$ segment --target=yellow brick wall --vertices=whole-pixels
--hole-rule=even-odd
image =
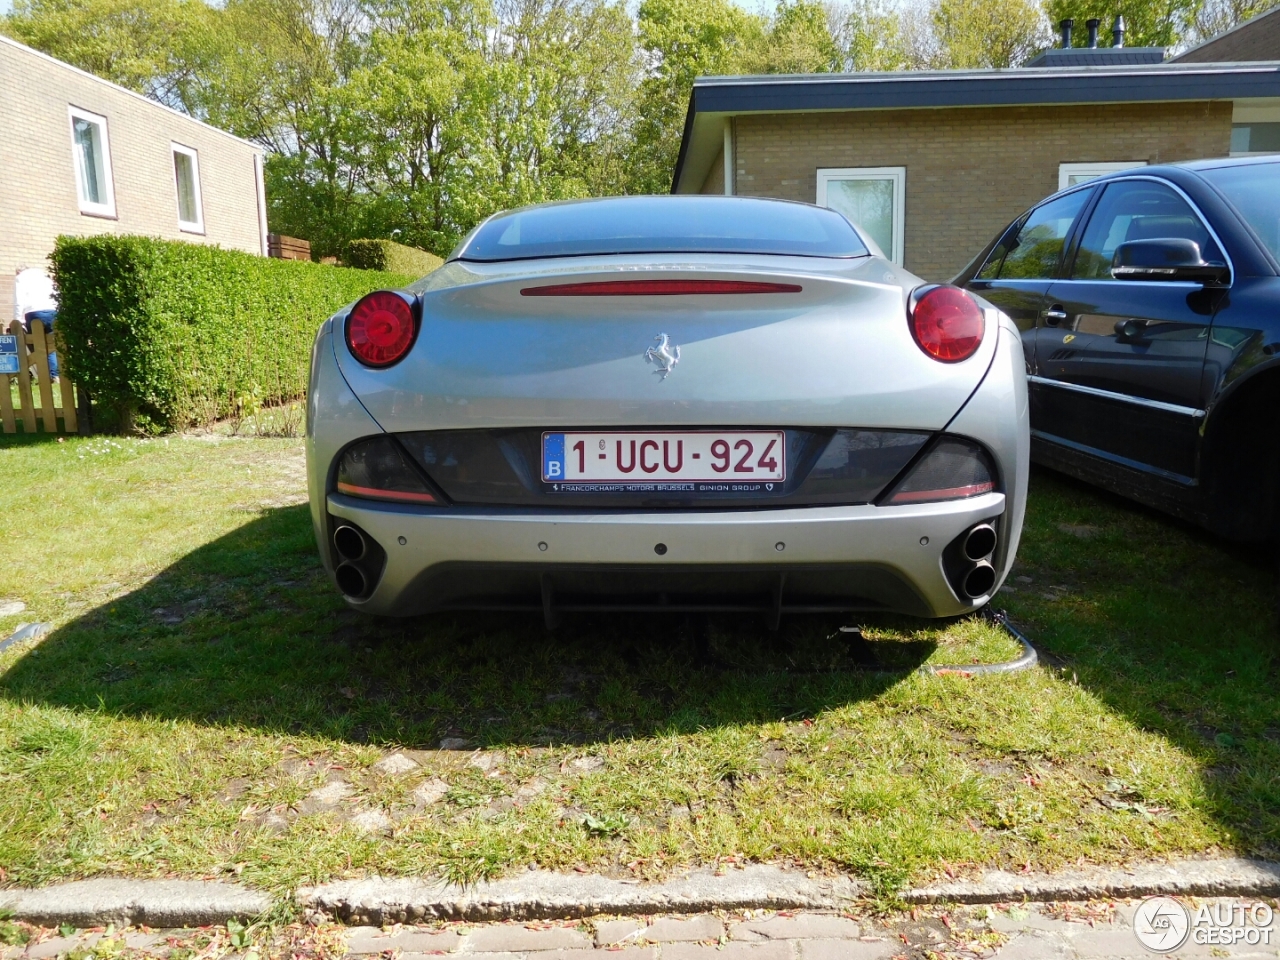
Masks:
[[[87,235],[107,232],[142,234],[261,253],[257,182],[252,145],[0,38],[0,324],[6,325],[14,310],[14,276],[23,267],[47,268],[47,256],[59,234]],[[69,104],[106,118],[115,196],[116,220],[86,215],[79,212],[73,159]],[[197,235],[179,230],[171,141],[198,150],[205,234]]]
[[[1028,207],[1057,190],[1059,163],[1143,160],[1153,163],[1228,155],[1233,104],[1229,102],[975,108],[753,115],[735,117],[736,193],[816,202],[816,171],[820,168],[906,166],[905,215],[905,267],[928,280],[945,280],[959,271],[1003,226]]]
[[[725,194],[724,171],[724,151],[722,147],[719,151],[709,171],[700,191],[702,194],[721,195]]]

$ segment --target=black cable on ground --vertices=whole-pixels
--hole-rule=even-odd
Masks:
[[[39,638],[51,630],[53,624],[45,622],[20,625],[12,634],[0,641],[0,652],[4,651],[10,647],[24,641]]]

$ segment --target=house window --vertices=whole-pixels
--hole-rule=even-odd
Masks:
[[[111,217],[116,215],[107,125],[106,118],[74,107],[69,107],[74,164],[80,213],[89,215]]]
[[[1234,155],[1256,153],[1269,153],[1280,152],[1280,122],[1262,122],[1257,123],[1233,124],[1230,142],[1230,153]]]
[[[902,265],[904,254],[904,219],[905,167],[821,169],[817,170],[817,204],[837,210],[864,231],[895,264]]]
[[[200,186],[198,155],[196,150],[173,142],[172,148],[179,228],[184,231],[200,233],[204,232]]]
[[[1059,176],[1058,189],[1062,190],[1075,185],[1104,175],[1147,165],[1146,161],[1099,162],[1065,163],[1059,164]]]

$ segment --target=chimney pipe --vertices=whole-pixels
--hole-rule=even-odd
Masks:
[[[1068,50],[1072,45],[1072,36],[1073,20],[1069,18],[1061,20],[1059,25],[1061,32],[1061,47]]]
[[[1112,32],[1113,47],[1124,47],[1125,25],[1123,16],[1118,13],[1113,23]]]
[[[1091,49],[1096,49],[1098,45],[1098,29],[1101,21],[1097,18],[1092,18],[1086,21],[1086,27],[1088,31],[1088,39],[1087,46]]]

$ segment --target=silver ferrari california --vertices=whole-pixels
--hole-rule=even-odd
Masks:
[[[562,612],[589,609],[758,610],[776,622],[786,612],[880,610],[934,617],[970,612],[987,602],[1011,566],[1021,531],[1028,474],[1029,430],[1023,355],[1018,330],[1004,314],[959,288],[926,283],[887,260],[871,240],[836,212],[807,204],[733,197],[621,197],[547,204],[492,216],[468,235],[438,270],[407,289],[371,293],[322,324],[313,349],[307,427],[310,503],[321,557],[350,605],[373,614],[406,615],[443,608],[540,609],[551,626]]]

